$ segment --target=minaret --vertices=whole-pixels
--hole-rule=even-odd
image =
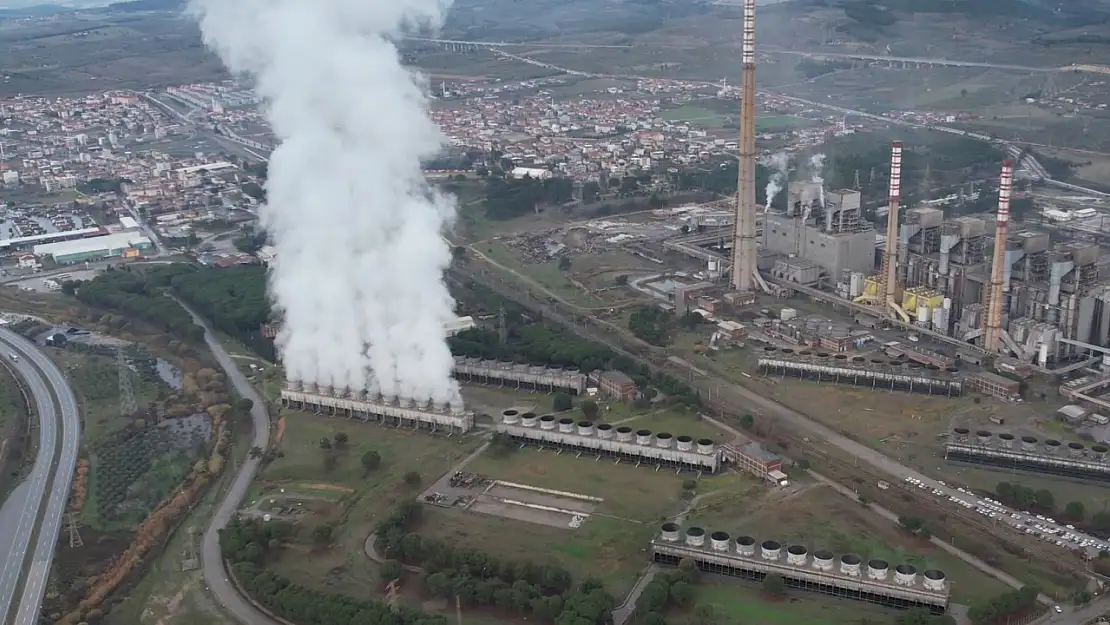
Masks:
[[[1008,233],[1009,210],[1013,176],[1013,162],[1008,160],[1003,163],[999,191],[999,196],[994,249],[989,289],[986,300],[986,324],[984,338],[984,349],[991,354],[999,351],[1002,331],[1003,282],[1005,266],[1006,244]]]
[[[733,255],[732,286],[739,291],[752,291],[756,266],[756,228],[755,173],[756,163],[755,140],[756,129],[755,124],[755,0],[744,0],[742,52],[741,103],[737,201],[736,227]]]

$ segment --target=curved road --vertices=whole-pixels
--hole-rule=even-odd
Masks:
[[[240,594],[229,578],[221,554],[219,542],[219,532],[234,516],[259,468],[260,459],[247,457],[243,463],[231,486],[225,494],[203,535],[201,550],[202,573],[209,590],[225,610],[238,621],[247,625],[280,625],[277,621],[261,611]],[[205,341],[230,382],[240,396],[250,399],[253,403],[251,411],[254,435],[251,445],[265,448],[268,444],[270,423],[265,403],[248,381],[228,354],[219,343],[207,322],[183,302],[177,300],[193,317],[195,323],[205,328]]]
[[[40,448],[28,485],[28,490],[18,524],[13,530],[15,539],[5,560],[6,568],[0,580],[0,622],[6,622],[14,605],[18,605],[14,621],[18,625],[34,625],[38,622],[41,603],[45,592],[75,469],[80,441],[80,416],[76,399],[62,371],[34,344],[10,330],[0,328],[0,346],[4,351],[2,356],[25,381],[30,394],[34,397],[40,421]],[[28,566],[26,560],[41,512],[42,518],[38,528],[38,537]],[[16,598],[16,592],[22,580],[22,593]],[[58,447],[59,419],[62,439]],[[41,510],[45,499],[47,508]],[[19,354],[13,361],[11,354]]]

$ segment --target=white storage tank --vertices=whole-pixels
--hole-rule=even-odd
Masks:
[[[896,566],[894,579],[895,583],[905,586],[912,586],[916,581],[917,570],[913,565],[906,564]]]
[[[636,432],[636,444],[643,446],[650,446],[652,442],[652,431],[645,429],[641,429]]]
[[[775,541],[768,540],[761,543],[761,557],[766,560],[778,560],[781,554],[781,544]]]
[[[928,324],[930,321],[930,311],[929,307],[924,305],[918,307],[917,312],[917,317],[918,324]]]
[[[729,541],[730,537],[728,533],[720,531],[715,531],[710,536],[710,544],[713,551],[720,552],[729,552]]]
[[[666,432],[662,432],[655,435],[655,446],[662,449],[666,449],[670,448],[673,442],[673,438],[671,434]]]
[[[535,427],[538,424],[539,418],[535,413],[531,412],[527,412],[521,415],[521,422],[523,426],[531,428]]]
[[[558,420],[558,429],[560,433],[574,433],[575,429],[575,422],[573,418],[565,417]]]
[[[694,526],[696,527],[691,527],[686,530],[686,544],[693,547],[699,547],[704,545],[705,537],[705,532],[702,528]]]
[[[693,450],[694,444],[692,437],[683,435],[676,438],[677,448],[680,451],[689,452]]]
[[[851,298],[856,298],[863,294],[863,287],[865,282],[864,275],[858,272],[852,272],[849,282],[849,293]]]
[[[923,575],[923,584],[925,589],[933,591],[944,591],[946,584],[946,576],[943,571],[932,569],[934,570],[926,570]]]
[[[668,542],[678,542],[680,537],[679,527],[677,524],[668,522],[662,525],[661,539]]]
[[[509,425],[514,425],[520,422],[520,415],[519,411],[512,409],[508,409],[503,411],[502,416],[502,420],[504,424]]]
[[[798,545],[792,545],[787,548],[787,563],[794,566],[804,566],[808,560],[808,551],[804,546]]]
[[[797,313],[796,309],[790,308],[783,308],[780,313],[780,319],[783,321],[788,321],[793,319],[797,317]]]
[[[552,431],[556,429],[556,416],[549,414],[540,417],[539,423],[541,430]]]
[[[755,538],[748,536],[740,536],[735,540],[736,549],[736,553],[744,557],[755,557]]]
[[[841,563],[840,570],[843,574],[855,577],[860,576],[860,569],[861,559],[857,556],[853,554],[846,554],[841,557]]]
[[[301,381],[297,380],[286,380],[285,384],[285,388],[290,391],[298,392],[302,390],[303,386]]]
[[[613,438],[614,430],[613,426],[611,424],[603,423],[596,426],[596,431],[599,438],[603,439],[608,440]]]
[[[625,426],[621,426],[616,429],[616,438],[618,442],[626,442],[624,443],[632,442],[634,437],[632,428]]]
[[[697,440],[697,453],[704,455],[710,455],[714,453],[715,449],[714,441],[712,439],[705,438]]]
[[[889,571],[889,566],[886,561],[879,559],[873,559],[868,562],[868,568],[867,577],[873,580],[884,580],[887,578]]]
[[[833,554],[827,550],[819,550],[813,553],[813,561],[812,563],[814,568],[821,571],[830,571],[834,568]]]
[[[578,435],[583,436],[592,436],[594,433],[594,424],[589,421],[580,421],[577,425],[577,431]]]
[[[314,382],[308,382],[303,385],[304,392],[310,394],[317,394],[319,390],[318,385]]]

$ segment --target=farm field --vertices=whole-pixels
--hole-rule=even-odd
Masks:
[[[660,115],[663,119],[675,123],[689,123],[694,125],[711,129],[723,127],[725,116],[708,108],[693,104],[687,104],[677,108],[661,111]]]

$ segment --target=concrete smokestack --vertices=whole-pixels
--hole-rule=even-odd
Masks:
[[[740,291],[753,291],[754,281],[753,275],[756,269],[756,227],[755,174],[756,162],[755,139],[756,130],[755,121],[755,12],[756,0],[744,0],[743,19],[741,99],[739,154],[736,227],[733,254],[732,287]]]
[[[896,290],[897,261],[899,230],[898,226],[901,180],[902,154],[903,146],[902,142],[897,141],[892,143],[888,201],[889,205],[888,220],[886,238],[886,249],[882,259],[882,266],[878,277],[879,289],[876,300],[876,305],[882,313],[888,315],[892,313],[894,306],[894,298]]]
[[[1013,162],[1009,160],[1003,162],[1000,183],[996,231],[990,284],[985,305],[987,313],[983,347],[990,353],[996,353],[1000,348],[1002,328],[1003,281],[1009,220],[1009,211],[1013,177]]]

